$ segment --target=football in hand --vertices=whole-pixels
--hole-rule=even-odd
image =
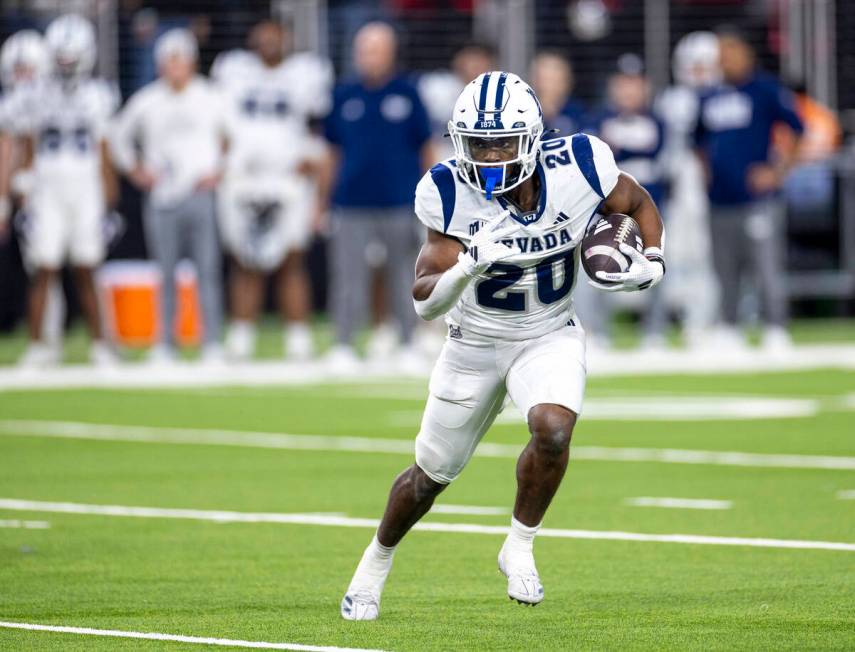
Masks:
[[[631,260],[620,250],[619,245],[623,243],[636,248],[639,252],[643,252],[643,247],[640,229],[637,222],[630,216],[622,214],[613,214],[606,216],[600,216],[590,223],[581,244],[581,263],[588,276],[593,280],[603,285],[610,285],[614,283],[597,278],[596,273],[600,271],[611,273],[624,272],[628,270]]]

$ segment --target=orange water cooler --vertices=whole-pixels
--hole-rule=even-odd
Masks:
[[[156,264],[150,261],[135,261],[111,261],[104,264],[98,273],[98,284],[106,332],[113,342],[127,347],[148,347],[160,341],[160,295],[162,275]],[[200,310],[197,277],[194,266],[188,261],[182,261],[177,267],[175,276],[176,290],[176,316],[174,327],[175,340],[180,346],[197,345],[201,340],[203,327]]]

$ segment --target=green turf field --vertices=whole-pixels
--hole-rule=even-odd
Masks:
[[[380,621],[352,624],[339,619],[338,603],[372,530],[368,527],[233,522],[22,511],[0,507],[0,520],[48,521],[49,529],[0,528],[0,620],[249,640],[396,650],[597,649],[855,649],[855,551],[823,550],[540,537],[534,547],[547,598],[534,610],[509,602],[496,563],[501,534],[416,531],[401,544],[383,599]],[[407,422],[423,405],[424,383],[299,388],[0,392],[0,499],[259,513],[321,513],[331,518],[378,518],[393,476],[411,461],[409,454],[242,446],[240,434],[224,445],[212,442],[209,430],[251,431],[375,439],[412,440],[417,424]],[[809,467],[811,458],[796,457],[796,466],[769,466],[761,456],[757,465],[701,464],[572,459],[567,476],[545,522],[545,528],[855,543],[855,500],[844,498],[855,489],[855,470]],[[590,379],[589,398],[746,396],[815,400],[818,413],[809,417],[738,420],[630,421],[582,420],[573,439],[577,449],[672,449],[855,458],[855,373],[819,371],[798,374]],[[482,456],[440,497],[439,504],[509,508],[514,496],[514,459]],[[0,649],[198,649],[189,645],[0,629]],[[626,500],[639,497],[730,500],[730,509],[677,509],[631,506]],[[509,516],[434,513],[425,522],[505,526]],[[494,426],[484,442],[522,447],[526,439],[523,425],[506,423]],[[100,427],[107,440],[91,440],[77,422],[151,427],[142,431]],[[148,433],[160,442],[111,441],[111,432],[119,439]],[[43,433],[30,421],[57,421]],[[210,443],[168,443],[176,437]]]

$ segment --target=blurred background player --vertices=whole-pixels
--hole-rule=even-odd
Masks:
[[[723,324],[719,332],[720,345],[738,350],[745,342],[739,329],[741,286],[749,270],[753,272],[762,298],[763,346],[771,350],[789,348],[790,339],[786,330],[787,300],[783,206],[777,194],[793,162],[798,144],[795,138],[788,151],[774,153],[771,144],[773,125],[784,124],[795,134],[802,133],[802,123],[795,111],[794,95],[773,77],[757,70],[753,50],[742,35],[732,28],[724,28],[717,33],[723,82],[702,97],[695,138],[708,174],[714,266],[720,284]]]
[[[325,121],[325,134],[331,146],[324,170],[318,215],[322,217],[329,202],[333,205],[331,232],[331,291],[336,343],[328,355],[327,361],[331,368],[342,371],[354,370],[359,362],[353,348],[353,338],[367,311],[371,274],[369,255],[383,259],[389,300],[403,346],[396,356],[402,368],[420,368],[419,354],[410,346],[415,322],[409,287],[418,241],[412,218],[411,199],[421,174],[432,163],[430,122],[415,87],[396,71],[398,40],[392,27],[385,23],[373,22],[360,29],[354,40],[354,61],[358,79],[338,85],[335,90],[332,109]],[[331,198],[328,191],[334,179],[335,185]]]
[[[114,359],[111,349],[102,339],[102,327],[93,273],[104,259],[106,246],[103,225],[107,205],[115,200],[117,188],[106,149],[106,133],[108,122],[118,103],[118,94],[113,87],[102,80],[90,77],[97,57],[93,26],[81,16],[69,14],[57,18],[48,26],[45,37],[52,68],[50,76],[20,88],[9,100],[7,108],[12,129],[22,140],[26,162],[23,170],[15,174],[16,186],[27,201],[27,222],[24,240],[24,254],[32,274],[29,296],[29,346],[21,361],[24,366],[40,366],[58,361],[61,352],[44,341],[42,330],[49,289],[66,261],[70,262],[80,303],[92,341],[90,356],[95,364],[110,364]]]
[[[25,198],[18,192],[13,192],[13,181],[18,181],[16,174],[26,162],[24,148],[21,141],[13,135],[11,122],[15,115],[4,110],[14,93],[44,77],[49,71],[49,56],[42,35],[35,30],[25,29],[12,34],[0,47],[0,82],[2,89],[0,100],[0,273],[14,279],[17,264],[12,239],[13,217],[24,205]],[[64,299],[59,278],[50,281],[42,323],[42,339],[53,348],[59,347],[62,335],[64,316]],[[1,298],[5,302],[14,303],[13,288],[7,287]]]
[[[276,295],[285,328],[284,347],[288,358],[309,359],[314,349],[308,322],[310,310],[310,290],[304,255],[312,233],[311,222],[317,191],[313,182],[324,148],[310,129],[310,122],[328,113],[333,71],[327,62],[311,53],[291,54],[291,34],[278,22],[264,21],[253,28],[249,40],[253,52],[233,51],[219,56],[212,69],[212,76],[223,90],[229,104],[229,144],[225,179],[219,193],[219,213],[224,245],[233,259],[230,275],[229,291],[232,320],[226,340],[227,353],[235,360],[251,357],[255,349],[256,323],[263,304],[265,275],[276,272]]]
[[[196,39],[188,30],[176,28],[163,33],[156,43],[155,56],[160,78],[144,87],[130,98],[117,119],[111,142],[117,165],[146,196],[144,220],[149,251],[159,264],[162,273],[160,343],[149,353],[153,361],[168,361],[174,357],[174,325],[176,305],[175,269],[182,256],[188,254],[196,267],[203,318],[202,361],[215,362],[223,358],[220,343],[222,320],[221,256],[215,217],[215,191],[222,174],[222,162],[227,133],[225,101],[208,80],[196,74],[198,51]]]
[[[713,32],[700,31],[687,34],[678,41],[672,56],[673,83],[656,97],[655,108],[666,124],[666,164],[669,183],[669,192],[663,215],[669,225],[669,280],[664,284],[663,293],[680,306],[685,342],[691,348],[704,349],[709,343],[709,334],[718,317],[718,285],[713,271],[709,227],[709,203],[707,198],[705,173],[694,151],[693,133],[697,122],[700,96],[720,81],[718,39]]]
[[[26,29],[15,33],[5,41],[0,49],[0,84],[2,84],[2,97],[0,97],[0,240],[8,236],[13,209],[10,184],[13,174],[21,164],[22,151],[15,141],[9,121],[15,118],[8,109],[10,99],[14,93],[42,78],[49,69],[48,53],[41,34],[34,30]]]
[[[569,60],[559,52],[546,50],[538,53],[530,64],[530,78],[532,86],[540,101],[547,130],[557,128],[557,133],[546,133],[544,138],[567,136],[582,131],[585,121],[586,110],[583,104],[573,96],[574,80],[573,70]]]
[[[591,116],[587,132],[595,134],[609,145],[621,170],[633,176],[650,195],[656,205],[660,207],[665,196],[666,178],[662,157],[665,144],[665,130],[663,122],[652,110],[652,100],[649,82],[645,75],[642,60],[634,54],[625,54],[618,59],[616,72],[608,79],[608,103],[605,109]],[[579,314],[586,325],[593,348],[610,346],[609,325],[613,306],[612,297],[594,291],[589,287],[579,287],[578,294]],[[661,289],[657,288],[649,294],[650,301],[645,320],[646,344],[661,344],[665,323],[664,307],[661,303]]]

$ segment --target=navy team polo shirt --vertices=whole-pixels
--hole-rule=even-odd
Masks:
[[[555,116],[545,125],[546,130],[553,129],[557,129],[558,133],[545,133],[543,138],[544,140],[555,138],[568,137],[578,132],[582,131],[586,121],[586,110],[584,105],[576,99],[571,97],[567,101],[559,113]]]
[[[710,165],[711,183],[709,190],[710,201],[716,205],[738,205],[757,199],[747,187],[747,173],[751,165],[769,162],[772,126],[779,122],[785,123],[798,133],[803,131],[802,122],[796,113],[792,93],[770,75],[758,72],[740,85],[721,85],[702,96],[695,135],[696,144],[705,152]]]
[[[325,135],[328,141],[341,148],[341,163],[332,200],[335,205],[342,207],[394,207],[410,205],[421,174],[421,148],[431,136],[429,117],[414,85],[400,77],[395,77],[381,88],[367,88],[359,81],[338,84],[335,89],[332,108],[324,123]]]
[[[666,185],[665,169],[661,157],[665,143],[665,127],[663,121],[651,111],[647,110],[638,113],[622,114],[609,107],[591,116],[586,131],[595,134],[606,142],[611,148],[619,169],[633,176],[648,192],[655,203],[659,206],[665,197]]]

